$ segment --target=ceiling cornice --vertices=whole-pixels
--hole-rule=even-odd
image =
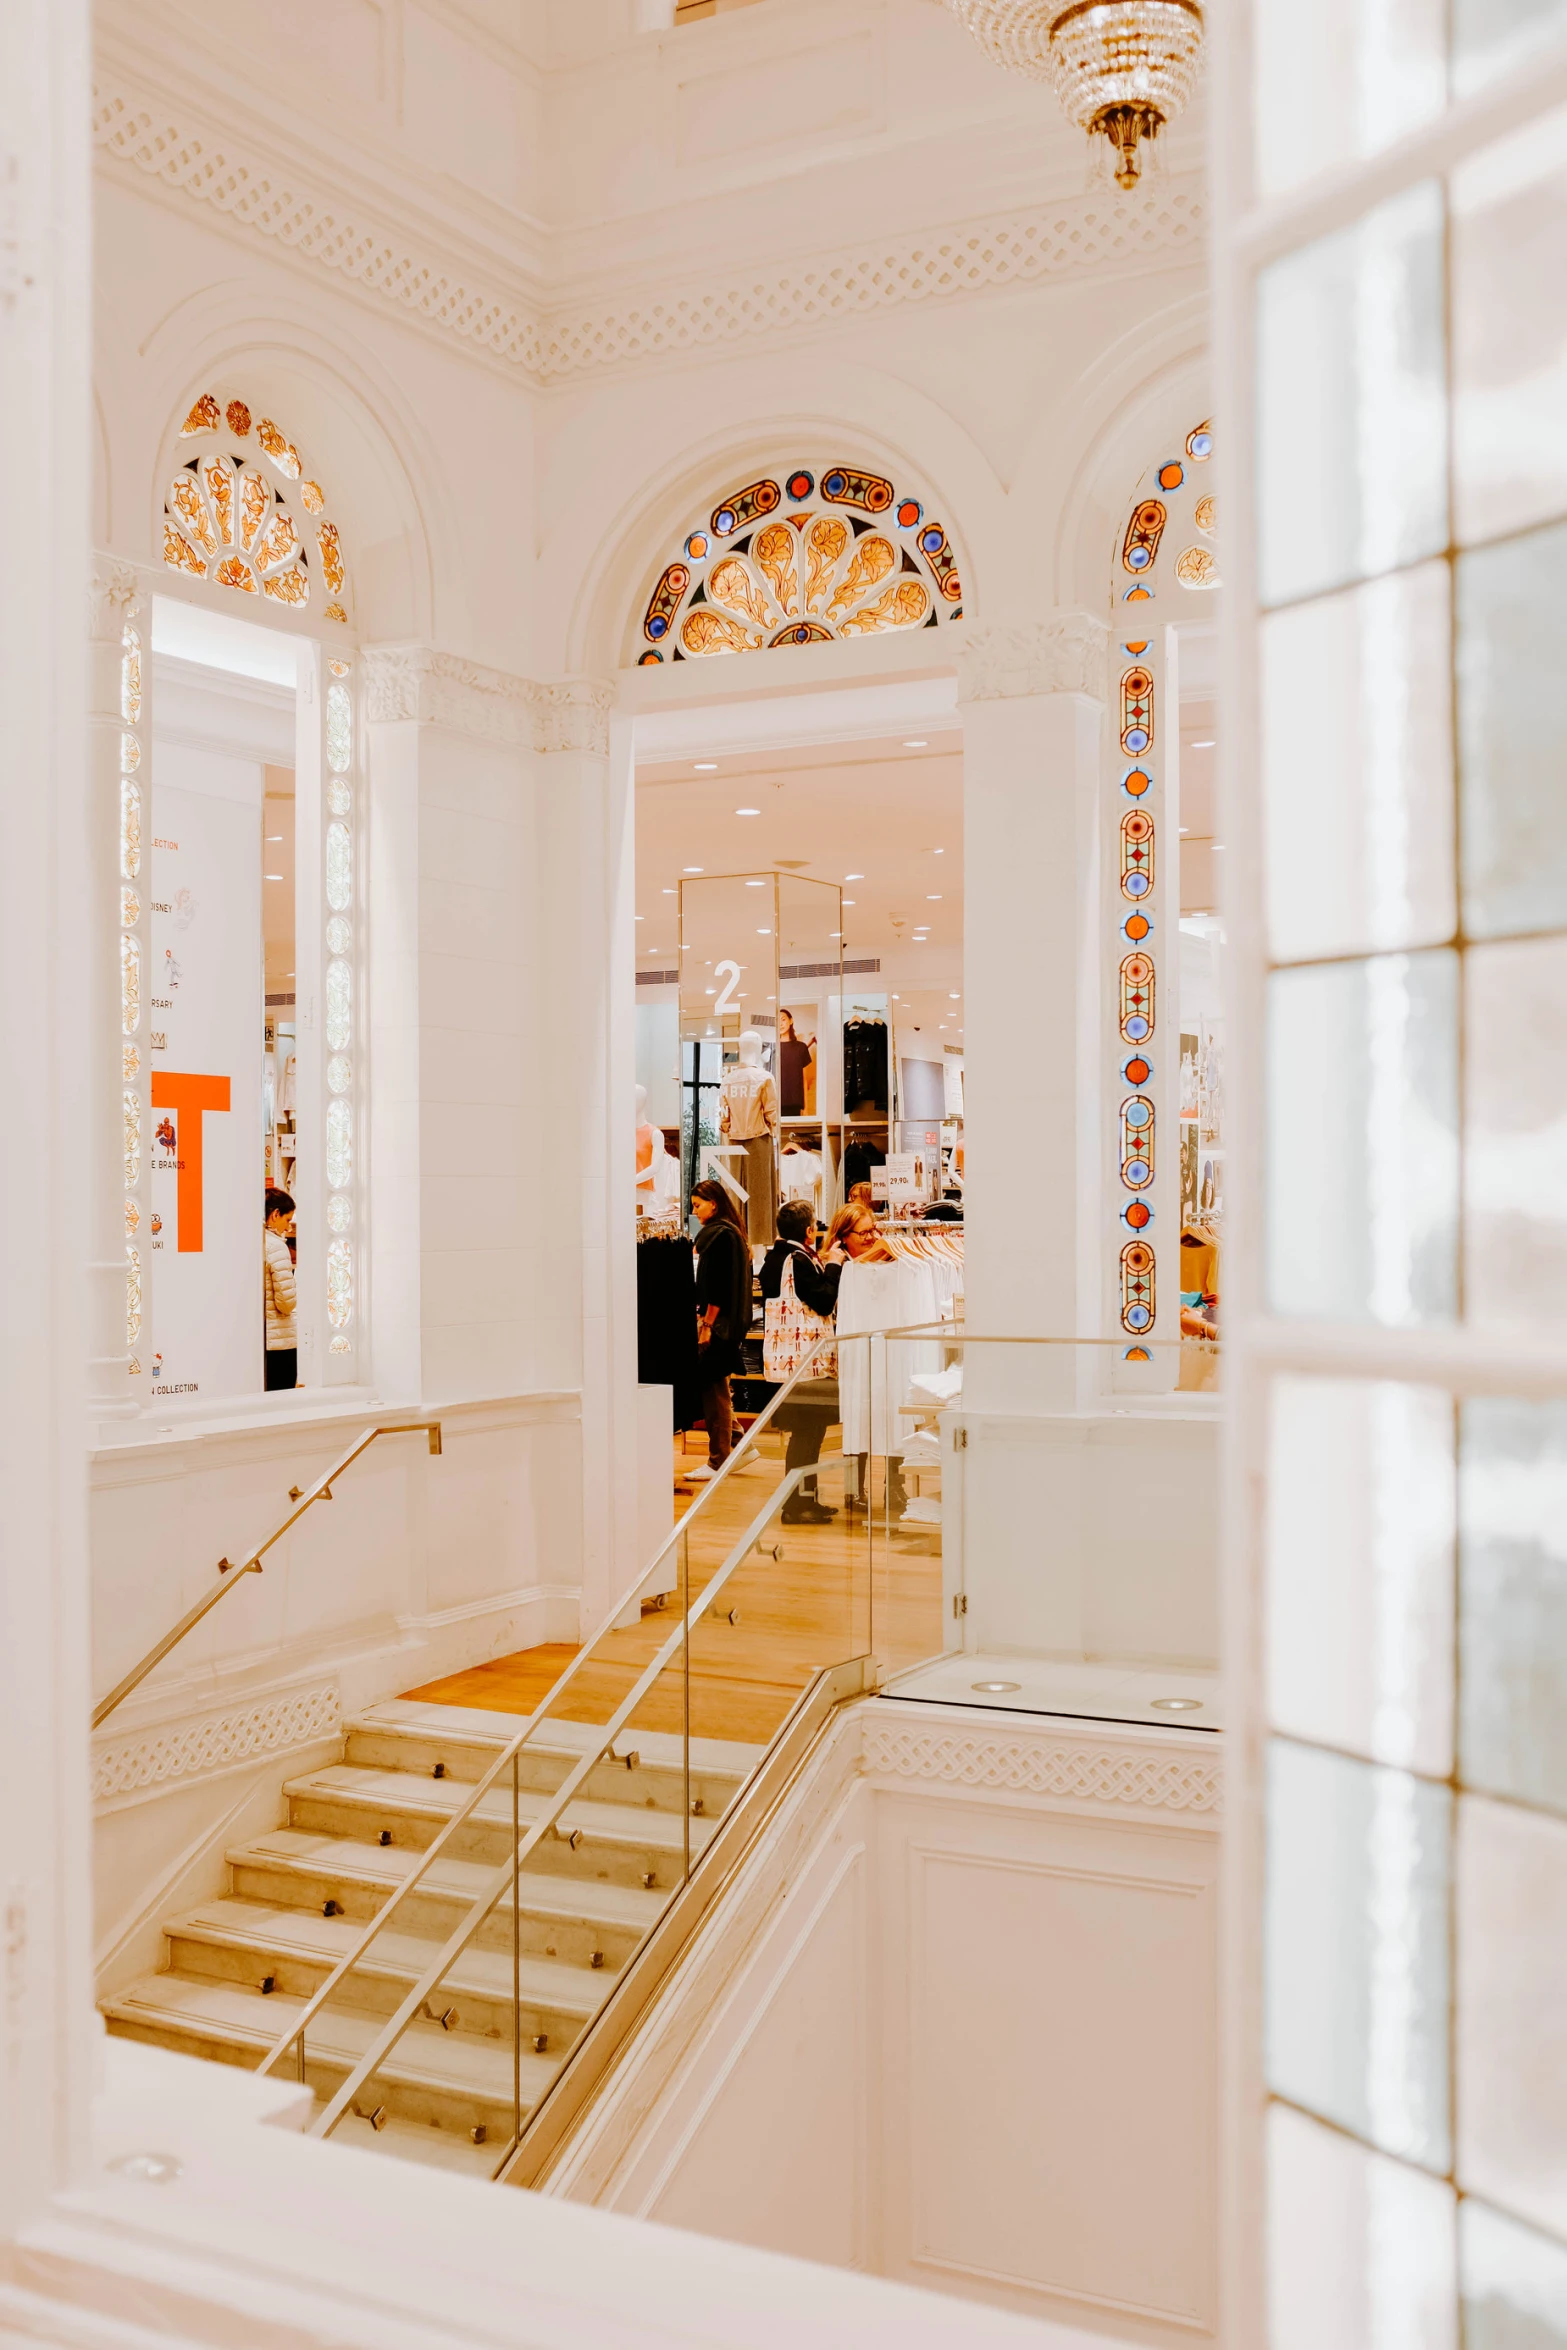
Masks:
[[[994,217],[949,222],[807,257],[674,278],[629,282],[560,302],[541,302],[536,281],[454,238],[446,224],[399,218],[373,187],[357,196],[318,172],[202,120],[196,110],[117,73],[104,72],[95,93],[93,136],[106,174],[137,174],[168,201],[206,206],[229,233],[332,277],[374,308],[392,307],[411,321],[539,385],[788,334],[791,338],[914,303],[949,302],[1075,278],[1134,274],[1179,258],[1200,259],[1204,227],[1200,177],[1173,175],[1135,208],[1097,191]]]

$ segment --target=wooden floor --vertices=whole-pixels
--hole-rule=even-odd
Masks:
[[[872,1650],[896,1663],[912,1663],[941,1650],[942,1640],[939,1528],[887,1529],[879,1517],[868,1535],[863,1516],[842,1509],[843,1465],[832,1432],[822,1463],[821,1496],[839,1514],[828,1527],[781,1526],[769,1499],[782,1478],[782,1439],[761,1438],[769,1457],[727,1481],[689,1529],[686,1544],[690,1592],[699,1596],[758,1518],[757,1543],[728,1579],[714,1608],[703,1610],[690,1636],[690,1727],[692,1736],[763,1744],[772,1736],[816,1670]],[[661,1609],[645,1608],[639,1625],[610,1633],[553,1710],[560,1718],[602,1725],[679,1624],[679,1592]],[[518,1652],[405,1693],[413,1699],[521,1714],[532,1712],[577,1651],[566,1644],[548,1644]],[[684,1659],[680,1645],[640,1704],[626,1729],[680,1731],[685,1705]],[[673,1518],[690,1508],[703,1488],[684,1485],[676,1476]],[[879,1474],[872,1484],[873,1515],[881,1498]]]

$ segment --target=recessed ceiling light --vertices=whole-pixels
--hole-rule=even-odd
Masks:
[[[270,882],[281,882],[285,877],[280,874],[273,874],[269,873],[263,877]]]
[[[645,916],[637,913],[634,917],[634,921],[641,922],[645,920]]]
[[[845,883],[850,883],[863,880],[866,876],[861,872],[856,872],[843,876]]]
[[[748,888],[762,888],[766,885],[762,879],[751,879],[745,883]]]
[[[932,851],[933,855],[939,856],[944,855],[945,852],[943,847],[937,847]]]
[[[705,994],[709,996],[715,996],[717,991],[715,987],[710,987],[705,990]]]
[[[696,866],[689,866],[683,869],[683,872],[688,875],[694,875],[703,873],[704,869]]]
[[[1214,853],[1224,853],[1226,844],[1213,841],[1212,846]]]
[[[1215,747],[1216,738],[1208,738],[1206,739],[1193,741],[1189,747],[1193,749],[1205,749]]]
[[[766,937],[770,937],[772,933],[770,926],[760,926],[756,934]]]
[[[927,902],[941,902],[942,893],[927,893]]]
[[[974,1691],[981,1693],[1010,1693],[1018,1691],[1021,1685],[1016,1681],[996,1679],[977,1682],[971,1685]]]
[[[718,772],[718,762],[696,762],[693,769],[697,772]]]
[[[1186,826],[1182,826],[1178,828],[1180,837],[1187,837],[1190,828]]]
[[[960,991],[951,991],[949,994],[949,1001],[955,1002],[961,1000]]]
[[[928,747],[928,741],[924,738],[906,739],[902,747],[913,749]]]
[[[749,807],[739,807],[734,812],[737,817],[758,817],[761,813],[760,809]]]
[[[662,894],[669,895],[676,895],[678,891],[673,887],[663,889]]]
[[[1181,1697],[1157,1698],[1148,1701],[1151,1709],[1171,1713],[1183,1713],[1203,1710],[1203,1701]]]
[[[833,938],[837,939],[841,938],[842,934],[839,930],[832,930],[829,935]]]
[[[285,836],[266,836],[267,845],[281,845]]]

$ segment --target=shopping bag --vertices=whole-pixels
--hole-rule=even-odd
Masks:
[[[793,1377],[810,1359],[813,1346],[833,1330],[833,1321],[808,1309],[797,1299],[794,1283],[794,1257],[792,1251],[784,1266],[780,1295],[766,1302],[764,1321],[763,1370],[767,1380],[781,1383]],[[812,1377],[835,1376],[837,1368],[836,1347],[823,1347],[810,1363]]]

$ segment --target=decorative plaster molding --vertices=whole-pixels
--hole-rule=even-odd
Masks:
[[[417,237],[373,218],[374,200],[352,212],[296,165],[269,164],[223,131],[174,118],[186,102],[102,86],[95,92],[94,139],[106,157],[220,213],[239,230],[279,246],[428,325],[544,383],[659,357],[674,357],[750,339],[880,314],[906,303],[950,299],[1087,274],[1135,271],[1183,253],[1200,259],[1205,231],[1198,176],[1172,180],[1135,210],[1090,193],[993,220],[964,222],[802,259],[782,259],[708,280],[644,286],[621,297],[541,309],[497,260],[473,264],[439,248],[435,233]]]
[[[485,741],[544,752],[575,751],[607,756],[609,716],[616,688],[607,681],[579,680],[541,684],[486,667],[462,657],[419,646],[368,647],[363,656],[370,722],[410,721],[435,725]]]
[[[166,1724],[96,1746],[93,1759],[93,1800],[99,1803],[193,1778],[213,1775],[253,1759],[337,1736],[343,1729],[338,1684],[330,1680],[218,1713]]]
[[[94,555],[89,584],[89,632],[91,641],[119,645],[126,625],[142,608],[143,594],[140,576],[134,567],[108,556]]]
[[[953,636],[957,651],[959,703],[1014,697],[1077,694],[1104,701],[1109,634],[1106,625],[1086,612],[1067,611],[1032,623],[1014,624],[973,620],[955,625]]]
[[[1148,1809],[1210,1814],[1221,1809],[1222,1758],[1200,1745],[1181,1755],[1045,1736],[1011,1736],[1001,1731],[962,1730],[919,1721],[899,1722],[874,1705],[864,1709],[863,1771],[965,1786]]]

